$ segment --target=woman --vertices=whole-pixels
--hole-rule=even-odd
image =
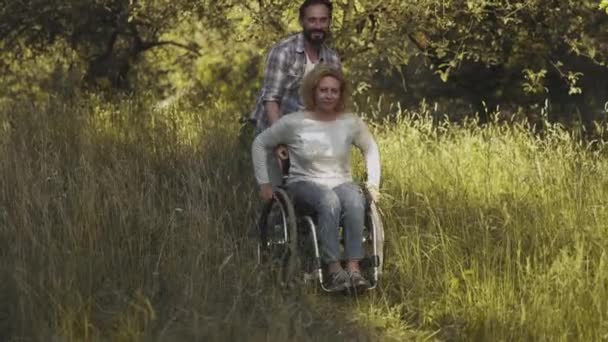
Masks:
[[[357,146],[365,156],[368,177],[367,186],[373,197],[377,197],[380,178],[380,160],[378,148],[365,123],[358,117],[346,111],[349,94],[348,87],[339,71],[321,63],[305,77],[300,90],[305,107],[304,111],[284,116],[255,139],[252,148],[252,154],[256,178],[260,187],[260,193],[263,201],[271,201],[273,190],[269,180],[266,155],[281,143],[288,147],[290,166],[286,184],[287,191],[293,199],[295,207],[303,214],[310,215],[316,220],[322,260],[326,264],[329,275],[326,286],[333,291],[339,291],[351,287],[361,289],[370,285],[362,275],[359,262],[364,256],[362,241],[365,212],[365,198],[361,189],[352,179],[350,158],[352,146]],[[342,268],[340,261],[339,228],[341,222],[344,229],[344,252],[346,260],[346,269]]]

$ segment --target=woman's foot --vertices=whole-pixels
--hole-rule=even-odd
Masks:
[[[363,277],[362,273],[358,270],[350,270],[347,272],[350,279],[350,282],[353,288],[354,288],[358,291],[356,292],[361,292],[367,290],[371,285],[369,281]]]
[[[363,291],[368,289],[371,285],[369,281],[363,277],[358,261],[352,261],[352,260],[347,263],[347,272],[349,276],[351,285],[359,292]]]
[[[349,273],[343,269],[337,270],[339,271],[332,272],[328,274],[328,278],[324,285],[327,291],[332,292],[337,292],[345,290],[351,286],[351,279]]]

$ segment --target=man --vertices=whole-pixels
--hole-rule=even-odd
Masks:
[[[304,109],[299,92],[299,88],[303,77],[319,63],[327,63],[337,68],[341,68],[340,60],[336,52],[329,48],[324,43],[330,35],[330,27],[333,7],[330,0],[305,0],[299,8],[299,20],[302,27],[302,32],[289,36],[272,47],[268,54],[265,67],[263,87],[255,108],[250,117],[256,128],[256,133],[259,133],[274,123],[283,115]],[[269,171],[273,185],[279,185],[281,181],[281,172],[276,162],[267,165],[277,165],[274,169]],[[282,158],[287,158],[287,152],[285,148],[279,148],[277,154]]]

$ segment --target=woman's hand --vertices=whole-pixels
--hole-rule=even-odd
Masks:
[[[273,198],[273,189],[271,184],[269,183],[265,183],[267,184],[261,184],[260,187],[260,196],[264,202],[270,202]]]
[[[284,160],[288,159],[289,155],[288,154],[288,149],[286,145],[278,145],[275,150],[275,154],[279,159]]]
[[[379,200],[381,196],[380,192],[378,188],[374,186],[369,186],[368,185],[367,190],[373,202],[377,203]]]

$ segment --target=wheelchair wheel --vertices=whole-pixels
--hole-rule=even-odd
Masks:
[[[298,251],[298,238],[295,212],[291,201],[286,193],[283,189],[276,189],[274,193],[274,198],[266,207],[263,212],[259,224],[260,240],[258,246],[258,260],[261,262],[269,262],[277,272],[279,282],[283,285],[291,285],[299,270]]]
[[[379,210],[371,199],[368,199],[368,206],[366,214],[366,235],[367,235],[365,243],[368,257],[364,261],[365,266],[364,267],[367,271],[368,278],[371,283],[370,291],[378,286],[379,278],[382,273],[384,262],[384,229]]]

